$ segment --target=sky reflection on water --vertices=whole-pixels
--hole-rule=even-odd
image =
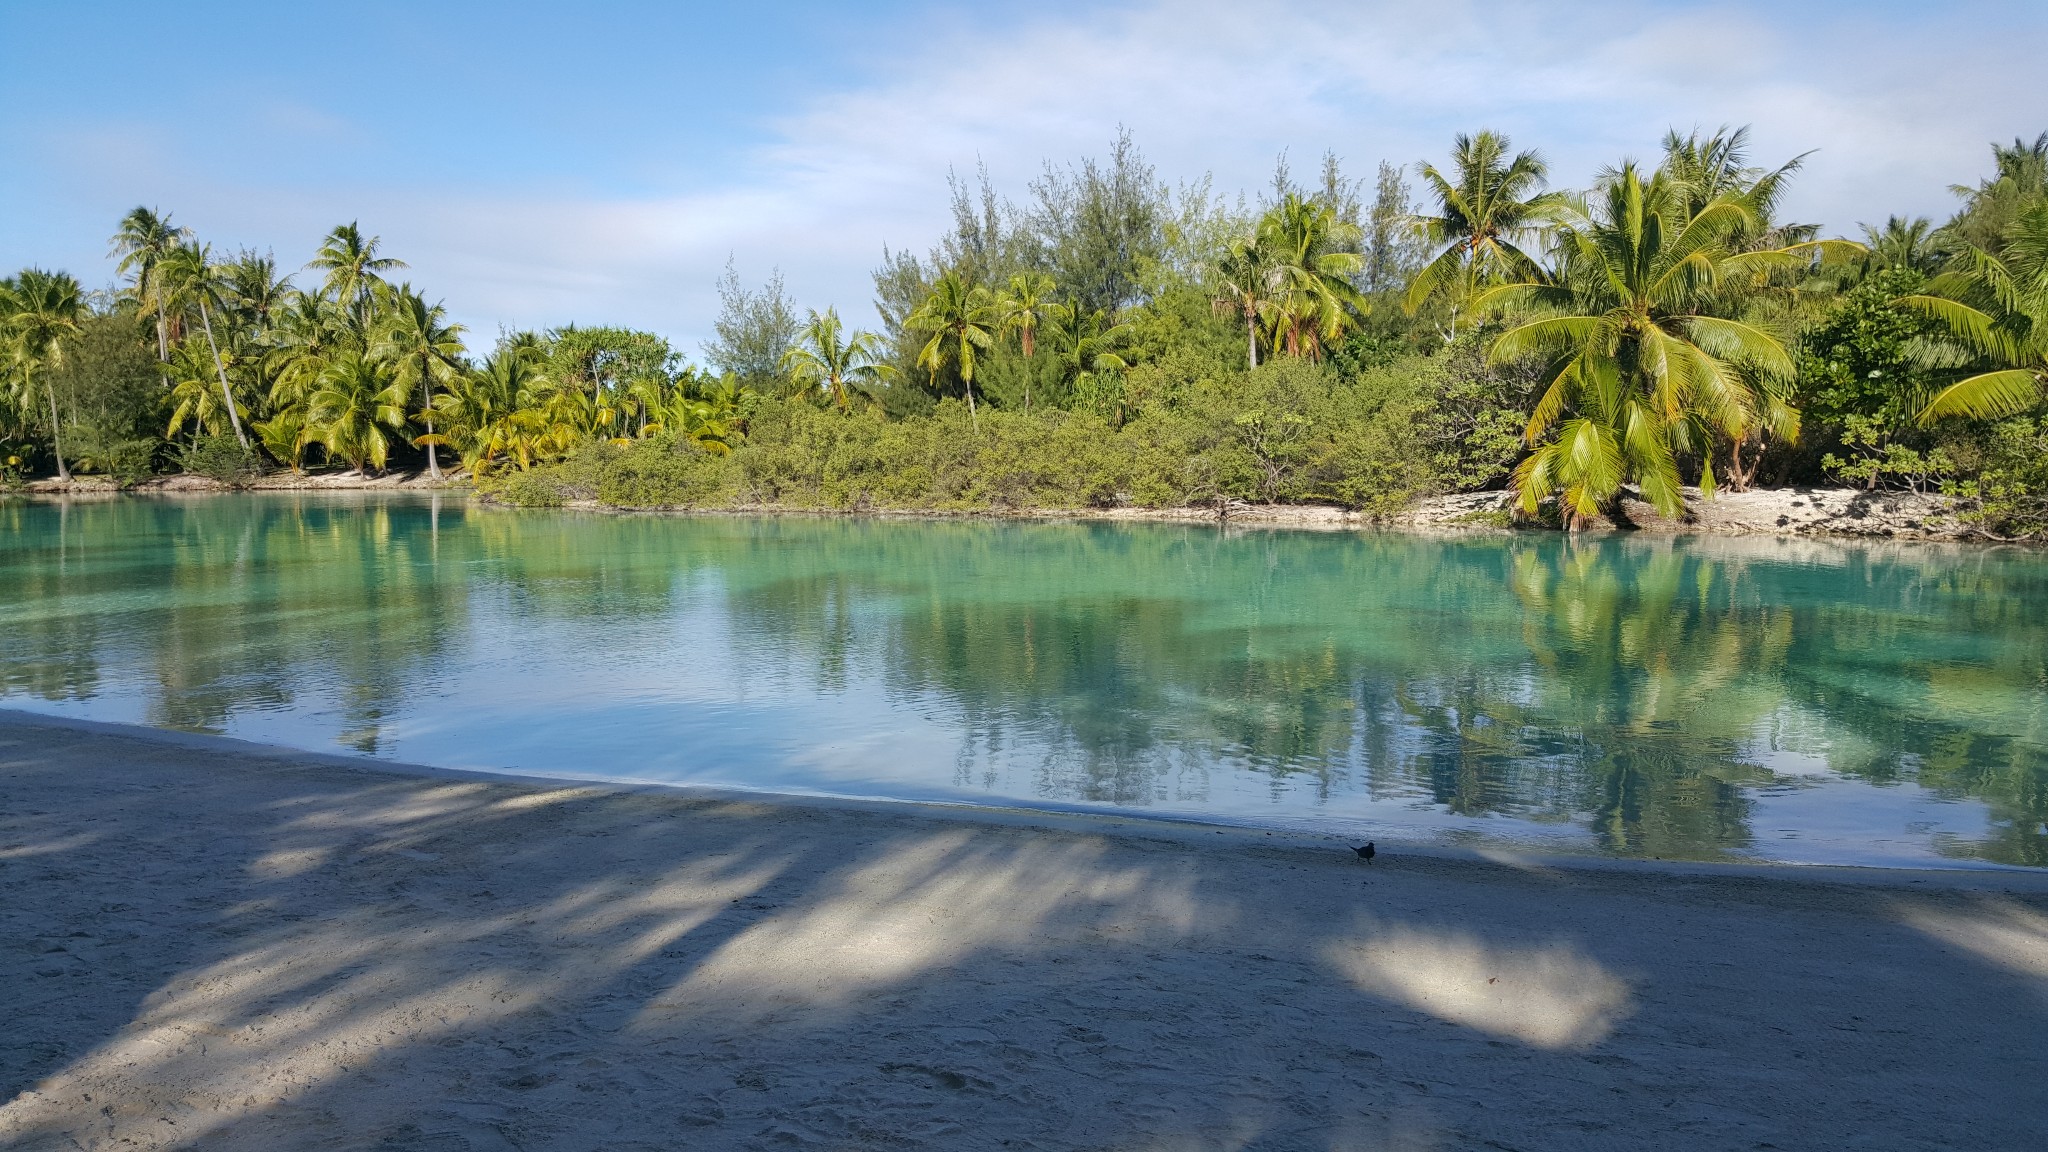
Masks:
[[[610,516],[478,509],[457,499],[351,494],[0,504],[0,704],[450,766],[881,797],[1094,806],[1423,840],[1665,857],[1840,863],[2048,863],[2048,557],[2032,552],[1778,540],[1599,540],[1217,531],[1206,527]]]

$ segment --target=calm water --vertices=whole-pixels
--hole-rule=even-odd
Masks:
[[[1142,526],[631,517],[476,509],[455,498],[272,495],[94,503],[0,503],[0,705],[451,766],[866,796],[1086,806],[1377,835],[1382,841],[1492,843],[1645,856],[1879,863],[2048,863],[2048,555],[1755,540],[1569,542],[1554,536],[1459,539]]]

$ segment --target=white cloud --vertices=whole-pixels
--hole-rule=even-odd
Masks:
[[[1382,156],[1403,162],[1444,153],[1451,131],[1491,125],[1547,152],[1558,180],[1574,184],[1623,153],[1648,158],[1665,127],[1753,122],[1760,161],[1817,148],[1789,209],[1841,231],[1892,212],[1945,213],[1948,186],[1983,167],[1987,141],[2048,127],[2048,112],[2028,77],[2041,18],[2009,7],[1987,19],[2010,34],[1984,36],[1984,22],[1844,6],[1837,17],[1785,16],[1779,7],[1443,2],[1345,7],[1157,2],[1028,24],[991,38],[960,25],[916,45],[913,66],[887,80],[818,98],[781,118],[734,183],[688,194],[630,199],[503,189],[408,187],[402,170],[335,183],[261,189],[209,183],[159,157],[149,166],[169,190],[155,200],[193,205],[192,221],[300,238],[278,247],[295,255],[336,220],[359,218],[413,264],[413,276],[475,327],[606,321],[656,328],[693,348],[716,311],[712,285],[730,253],[749,279],[780,265],[801,303],[868,317],[869,276],[885,244],[923,250],[946,224],[945,171],[985,161],[1000,188],[1018,196],[1043,161],[1100,152],[1123,124],[1169,180],[1215,172],[1220,189],[1259,188],[1283,147],[1304,176],[1330,147],[1363,174]],[[288,110],[328,134],[342,129],[308,110]]]

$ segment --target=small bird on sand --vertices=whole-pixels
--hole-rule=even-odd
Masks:
[[[1376,854],[1375,843],[1370,841],[1365,846],[1353,848],[1358,857],[1370,864]]]

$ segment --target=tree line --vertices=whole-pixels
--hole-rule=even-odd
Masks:
[[[1101,159],[1045,168],[1018,203],[995,194],[986,175],[952,182],[952,227],[925,253],[887,249],[875,276],[875,331],[791,302],[778,275],[751,289],[727,266],[714,336],[696,364],[651,332],[580,326],[503,334],[485,351],[400,274],[404,266],[354,223],[333,229],[301,272],[285,276],[269,253],[221,255],[159,211],[136,208],[112,237],[120,287],[88,295],[70,275],[30,268],[0,283],[0,454],[9,478],[86,469],[129,481],[176,469],[235,479],[269,468],[456,471],[513,499],[544,503],[580,495],[653,504],[770,502],[836,507],[1325,500],[1378,509],[1433,491],[1510,486],[1523,513],[1580,526],[1632,495],[1676,513],[1687,489],[1823,482],[1950,491],[1994,534],[2040,534],[2048,519],[2048,136],[1993,148],[1990,176],[1955,188],[1960,204],[1948,221],[1893,217],[1850,240],[1783,217],[1781,205],[1804,160],[1752,164],[1745,130],[1667,135],[1652,164],[1618,161],[1581,188],[1554,188],[1542,156],[1490,131],[1457,137],[1446,160],[1352,178],[1333,155],[1304,183],[1283,159],[1256,198],[1161,181],[1126,134]]]

